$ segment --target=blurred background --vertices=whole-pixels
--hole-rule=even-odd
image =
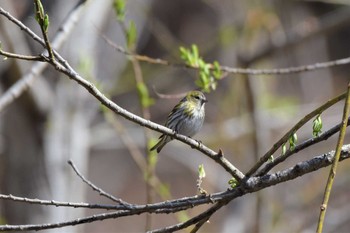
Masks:
[[[48,67],[37,78],[30,89],[0,113],[0,193],[32,198],[74,202],[111,203],[83,184],[68,165],[67,160],[72,159],[83,174],[99,187],[128,202],[140,204],[196,195],[197,166],[203,163],[206,173],[202,187],[210,193],[227,190],[230,175],[214,162],[190,147],[177,141],[170,142],[159,155],[152,178],[146,186],[147,162],[146,137],[156,139],[159,135],[102,109],[98,101],[75,82]],[[260,1],[209,0],[175,1],[153,0],[128,0],[126,6],[126,22],[134,21],[137,29],[136,53],[180,63],[179,46],[189,47],[196,43],[204,60],[210,62],[217,60],[220,64],[234,67],[266,69],[298,66],[333,60],[350,56],[350,3],[344,0],[328,1],[268,0]],[[244,172],[301,118],[329,99],[345,91],[349,78],[349,65],[288,75],[228,75],[218,82],[217,90],[205,94],[208,100],[204,128],[194,137],[215,150],[223,149],[227,159]],[[138,115],[143,114],[137,91],[133,66],[127,56],[117,51],[101,38],[104,34],[113,42],[126,48],[126,41],[110,0],[88,0],[73,31],[58,51],[86,79],[92,82],[117,104]],[[315,232],[322,197],[328,174],[327,168],[291,181],[236,199],[218,212],[202,227],[201,232]],[[158,98],[157,92],[168,95],[183,93],[196,88],[197,71],[177,67],[140,63],[144,82],[154,103],[149,108],[149,118],[163,125],[168,114],[179,99]],[[0,223],[5,224],[33,224],[63,221],[102,212],[90,210],[39,206],[0,200]],[[144,232],[147,226],[153,229],[173,224],[206,210],[204,206],[175,215],[135,216],[52,230],[46,232]],[[350,226],[349,163],[345,161],[340,165],[326,218],[324,232],[345,232]],[[42,48],[4,17],[0,17],[0,38],[3,50],[24,54],[39,54]],[[1,94],[29,72],[34,63],[10,59],[0,61]],[[50,17],[49,37],[53,38],[62,23],[79,0],[41,0]],[[33,16],[33,0],[1,0],[0,6],[22,21],[26,25],[40,35],[40,30]],[[288,168],[298,162],[335,149],[337,135],[297,154],[273,170]],[[328,129],[341,121],[343,101],[322,114],[324,130]],[[312,121],[298,131],[298,143],[312,137]]]

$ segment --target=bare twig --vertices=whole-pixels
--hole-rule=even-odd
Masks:
[[[328,203],[330,195],[334,181],[339,160],[342,148],[344,142],[344,138],[346,133],[346,128],[348,120],[348,118],[350,110],[350,82],[349,82],[347,90],[347,95],[344,107],[341,126],[337,144],[334,158],[329,174],[326,187],[324,193],[323,203],[322,204],[320,208],[320,212],[317,229],[317,233],[322,233],[323,229],[324,221]]]
[[[207,210],[200,214],[190,219],[185,222],[177,224],[163,228],[150,231],[148,232],[151,233],[165,233],[172,232],[184,229],[192,225],[199,223],[199,222],[203,224],[199,225],[202,226],[204,223],[206,221],[218,210],[224,205],[221,203],[216,203],[216,204]],[[204,220],[205,220],[203,223],[201,222]]]
[[[101,196],[104,196],[111,200],[121,204],[122,205],[126,207],[128,207],[132,205],[128,203],[118,198],[117,198],[98,187],[84,177],[79,171],[71,159],[70,161],[69,159],[68,163],[73,169],[77,175],[81,178],[83,182],[90,186],[93,190],[98,192]]]
[[[34,61],[41,61],[41,62],[45,61],[41,56],[37,56],[23,55],[7,52],[2,50],[0,46],[0,55],[4,56],[6,58],[4,59],[11,58],[23,60]]]
[[[25,203],[32,204],[44,205],[48,206],[63,207],[83,208],[94,209],[116,210],[126,210],[125,206],[121,205],[111,205],[99,204],[81,203],[67,202],[63,202],[52,200],[45,200],[34,198],[36,199],[20,197],[12,195],[8,195],[0,194],[0,199],[5,200],[10,200],[12,201]]]

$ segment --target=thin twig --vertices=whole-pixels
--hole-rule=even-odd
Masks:
[[[41,30],[44,40],[49,57],[52,60],[56,59],[55,58],[52,47],[50,41],[48,37],[48,28],[49,22],[48,17],[47,20],[47,28],[44,27],[46,19],[48,16],[45,12],[41,12],[40,8],[42,7],[40,0],[34,0],[35,9],[36,9],[35,15]]]
[[[95,185],[83,176],[79,171],[71,159],[70,161],[69,159],[68,163],[73,169],[77,175],[81,178],[83,182],[90,186],[93,190],[98,192],[100,195],[105,197],[120,204],[126,206],[124,207],[129,207],[132,205],[120,199],[113,196],[113,195],[106,192],[100,188]]]
[[[346,93],[343,93],[328,101],[305,116],[295,125],[281,138],[275,143],[269,151],[265,153],[253,167],[247,172],[246,176],[250,176],[254,174],[283,144],[288,140],[290,136],[296,132],[299,129],[306,123],[314,117],[327,109],[346,97]]]
[[[190,233],[194,233],[198,232],[199,229],[207,222],[209,222],[209,220],[213,214],[217,211],[222,207],[228,203],[229,202],[220,202],[218,203],[217,203],[206,211],[207,213],[203,215],[202,219],[198,221],[194,227],[191,231]]]
[[[350,57],[324,62],[320,62],[308,65],[292,67],[273,69],[260,69],[240,68],[224,66],[220,66],[221,71],[226,72],[232,74],[238,74],[261,75],[284,75],[309,71],[313,71],[332,67],[337,66],[345,65],[350,63]],[[190,69],[198,69],[198,66],[193,66],[181,63],[177,63],[168,61],[160,58],[153,58],[145,55],[141,55],[133,53],[126,51],[123,47],[118,45],[114,43],[109,39],[105,36],[103,36],[104,40],[109,44],[117,51],[125,55],[130,56],[142,62],[147,62],[147,63],[174,67]],[[213,65],[209,64],[211,69],[215,68]]]
[[[163,228],[158,229],[147,232],[149,233],[165,233],[172,232],[187,228],[188,227],[202,221],[204,218],[206,222],[217,210],[219,210],[224,204],[222,203],[216,203],[215,205],[211,207],[207,210],[200,214],[182,223],[177,224]]]
[[[294,150],[292,150],[288,149],[285,154],[280,156],[276,157],[273,161],[269,162],[256,173],[256,176],[261,176],[267,174],[271,169],[279,164],[284,161],[292,155],[297,153],[302,150],[307,148],[319,142],[326,140],[330,137],[339,132],[341,127],[341,123],[340,123],[329,129],[330,130],[325,131],[316,137],[313,137],[304,141],[296,146]],[[349,116],[347,126],[349,126],[350,124],[350,118]]]
[[[41,57],[43,56],[36,56],[24,55],[18,54],[7,52],[2,50],[0,46],[0,55],[4,56],[6,58],[4,59],[11,58],[23,60],[34,61],[42,61],[40,62],[46,61]]]
[[[348,118],[350,110],[350,81],[348,84],[346,101],[345,101],[343,113],[341,126],[335,154],[333,163],[330,170],[327,182],[326,189],[325,187],[323,202],[320,208],[320,212],[317,229],[317,233],[322,233],[324,222],[326,212],[329,200],[330,195],[334,181],[339,160],[346,132],[346,128],[348,120]]]
[[[20,197],[12,195],[8,195],[0,194],[0,199],[5,200],[10,200],[12,201],[25,203],[32,204],[44,205],[48,206],[63,207],[83,208],[94,209],[116,210],[126,210],[125,206],[121,205],[114,205],[96,204],[84,203],[64,202],[52,200],[45,200],[34,198],[36,199]]]
[[[184,210],[190,208],[194,205],[200,205],[210,203],[209,199],[204,201],[201,197],[197,196],[183,198],[170,201],[161,202],[148,205],[132,205],[126,208],[124,205],[113,205],[99,204],[81,203],[67,202],[63,202],[52,200],[44,200],[35,198],[35,199],[24,197],[20,197],[12,195],[8,195],[0,194],[0,199],[5,200],[9,200],[22,203],[42,205],[60,207],[85,208],[94,209],[117,210],[129,210],[145,212],[164,213],[173,213]],[[219,192],[217,197],[222,196]]]

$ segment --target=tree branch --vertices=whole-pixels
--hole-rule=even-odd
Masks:
[[[10,104],[16,99],[25,91],[28,89],[39,75],[46,67],[49,64],[45,62],[41,62],[36,63],[32,66],[31,70],[12,86],[1,96],[0,101],[0,112]],[[65,20],[60,27],[52,42],[52,47],[57,50],[63,43],[67,38],[69,34],[73,29],[78,21],[79,18],[85,5],[86,0],[83,0],[78,2],[76,6],[70,12]],[[21,22],[0,7],[0,15],[2,15],[15,24],[22,30],[26,32],[32,38],[44,47],[45,47],[45,42]],[[62,64],[65,64],[65,61],[58,57]],[[57,54],[54,49],[53,52],[57,59]]]
[[[79,178],[81,178],[83,182],[90,186],[93,190],[98,192],[101,196],[107,197],[109,199],[122,205],[126,207],[130,207],[131,205],[131,204],[124,201],[118,198],[117,198],[98,187],[91,182],[82,175],[75,165],[72,160],[69,160],[68,163],[72,168],[76,174],[77,174]]]
[[[317,233],[322,233],[325,216],[330,195],[335,178],[337,168],[339,161],[340,156],[346,132],[346,127],[348,122],[348,118],[350,110],[350,81],[348,84],[346,100],[344,106],[343,114],[342,119],[340,131],[336,148],[336,150],[334,158],[329,174],[326,187],[324,193],[323,202],[320,208],[320,212],[317,229]]]
[[[171,213],[192,208],[198,205],[213,203],[217,203],[216,207],[220,208],[218,203],[227,203],[238,197],[242,196],[248,193],[256,192],[271,186],[291,180],[332,164],[335,152],[332,151],[327,153],[317,156],[309,160],[299,163],[292,167],[272,174],[268,174],[260,177],[250,177],[243,183],[234,189],[221,192],[206,196],[196,196],[183,198],[159,203],[144,205],[133,205],[131,209],[95,215],[65,222],[50,224],[24,225],[0,225],[0,231],[17,231],[40,230],[56,228],[87,223],[108,219],[123,217],[133,215],[138,215],[144,213],[157,213],[155,214]],[[342,147],[340,161],[350,158],[350,144]],[[196,223],[204,218],[206,212],[200,214],[201,218]],[[185,224],[180,226],[185,226],[189,223]],[[214,211],[209,209],[208,211]]]
[[[45,61],[41,56],[37,56],[23,55],[7,52],[2,50],[1,47],[1,43],[0,46],[0,55],[4,56],[6,58],[4,59],[11,58],[23,60],[34,61],[39,61],[41,62]]]
[[[253,167],[247,172],[246,176],[251,176],[276,152],[291,136],[306,123],[314,117],[319,114],[320,114],[327,109],[346,97],[346,92],[345,92],[328,101],[305,116],[295,125],[281,138],[275,143],[269,151],[265,153]]]
[[[190,219],[185,222],[177,224],[163,228],[150,231],[147,233],[169,233],[180,230],[184,229],[192,225],[196,224],[200,222],[203,225],[205,221],[207,221],[216,211],[220,209],[223,205],[222,203],[216,203],[216,204],[207,210],[200,214]],[[206,220],[203,222],[201,221]]]
[[[35,204],[48,206],[63,207],[83,208],[94,209],[116,210],[126,210],[125,206],[121,205],[109,205],[99,204],[81,203],[67,202],[63,202],[52,200],[48,200],[36,199],[20,197],[12,195],[8,195],[0,194],[0,199],[4,200],[8,200],[30,204]]]
[[[313,71],[332,67],[345,65],[350,63],[350,57],[345,57],[347,58],[338,59],[330,61],[324,62],[318,62],[313,64],[300,66],[283,68],[271,69],[261,69],[241,68],[225,66],[220,66],[221,71],[231,74],[237,74],[260,75],[284,75],[296,73],[300,73],[309,71]],[[129,52],[121,46],[114,43],[109,39],[105,36],[102,38],[117,51],[125,55],[130,56],[139,61],[154,64],[167,66],[197,70],[200,67],[196,66],[193,66],[181,63],[176,63],[166,60],[159,58],[153,58],[145,55],[141,55]],[[209,64],[212,71],[215,67],[211,64]]]
[[[292,150],[288,149],[284,155],[279,156],[272,161],[268,163],[256,173],[256,176],[261,176],[266,174],[274,167],[284,161],[292,155],[297,153],[302,150],[311,146],[319,142],[326,140],[330,137],[334,135],[335,133],[339,132],[341,126],[341,122],[339,124],[320,134],[319,136],[311,138],[303,142],[296,146],[294,150]],[[347,126],[349,126],[350,124],[350,118],[349,116]]]

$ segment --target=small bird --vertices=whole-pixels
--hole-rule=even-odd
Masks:
[[[199,91],[190,91],[173,109],[168,116],[166,121],[165,126],[173,130],[177,133],[185,135],[190,137],[195,135],[201,128],[203,124],[205,115],[205,108],[204,106],[207,101],[203,93]],[[156,149],[159,154],[162,149],[168,142],[172,140],[171,136],[170,136],[164,134],[159,137],[157,144],[150,149],[152,151]]]

